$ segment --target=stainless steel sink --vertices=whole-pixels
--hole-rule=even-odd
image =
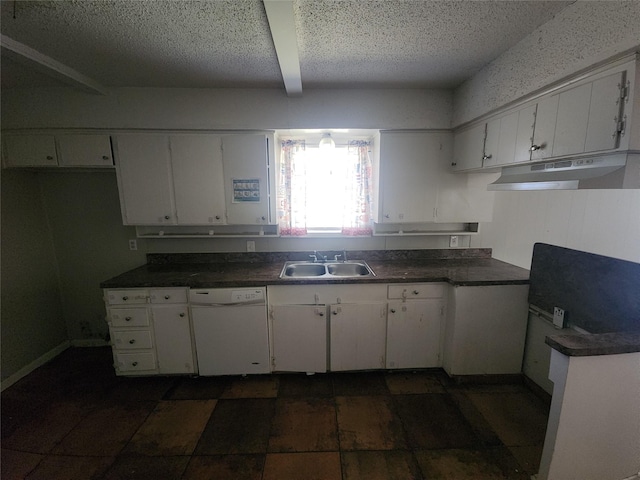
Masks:
[[[363,261],[330,262],[324,263],[318,263],[303,261],[291,261],[286,262],[279,278],[305,279],[357,278],[375,276],[375,274],[369,266]]]

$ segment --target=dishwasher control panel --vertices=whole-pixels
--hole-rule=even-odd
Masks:
[[[193,305],[222,305],[245,304],[264,304],[266,300],[266,288],[214,288],[212,289],[191,289],[189,293],[190,303]]]
[[[232,299],[233,303],[238,303],[249,302],[253,303],[257,301],[264,301],[264,291],[259,289],[244,289],[240,290],[232,290]]]

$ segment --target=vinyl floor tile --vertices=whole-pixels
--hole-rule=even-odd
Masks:
[[[170,455],[190,455],[195,448],[216,404],[216,400],[177,400],[175,401],[159,401],[156,407],[132,438],[124,452],[129,453],[153,456]]]
[[[334,391],[334,395],[340,396],[385,395],[390,393],[385,381],[383,372],[359,372],[357,373],[336,373],[332,374],[333,385]]]
[[[264,399],[249,399],[219,400],[201,436],[195,452],[196,455],[249,454],[266,453],[272,420],[275,410],[275,398],[268,398]]]
[[[114,457],[73,456],[62,456],[52,455],[44,458],[40,464],[25,478],[28,480],[50,480],[55,479],[84,480],[88,480],[101,478],[114,461]]]
[[[272,425],[268,448],[268,452],[295,452],[318,451],[338,451],[338,445],[336,415],[336,411],[333,399],[315,398],[279,398],[276,402],[276,411]]]
[[[315,452],[311,453],[281,453],[267,454],[262,480],[342,480],[340,457],[339,452]]]
[[[391,396],[352,396],[350,397],[336,397],[337,412],[340,446],[341,450],[384,450],[401,449],[407,446],[400,420],[394,413]]]
[[[417,463],[413,455],[410,451],[393,450],[391,451],[366,451],[344,452],[341,454],[343,474],[343,480],[423,480]]]
[[[331,376],[327,374],[315,374],[313,375],[299,374],[280,375],[278,397],[329,397],[333,395],[333,386]]]
[[[26,452],[46,454],[75,427],[90,410],[87,406],[77,402],[64,401],[56,403],[50,407],[39,416],[34,416],[26,423],[16,428],[11,435],[3,439],[2,447]]]
[[[188,377],[179,379],[177,384],[167,392],[163,399],[167,400],[191,400],[218,399],[229,385],[230,381],[227,377]]]
[[[120,378],[118,383],[114,388],[110,390],[106,400],[117,402],[122,401],[157,401],[162,399],[170,388],[178,381],[175,377],[170,377],[158,376],[156,377],[128,377]]]
[[[265,455],[225,455],[221,456],[196,456],[192,457],[182,478],[185,480],[261,480],[265,459]]]
[[[190,457],[186,456],[153,457],[145,456],[136,456],[120,455],[104,476],[104,480],[173,480],[180,479],[189,461]]]
[[[234,377],[223,393],[220,398],[228,399],[243,398],[275,398],[278,394],[278,377],[270,375],[255,375],[244,377]]]
[[[481,413],[504,444],[508,446],[527,446],[543,444],[544,440],[548,416],[548,411],[543,402],[529,393],[468,393],[466,394]]]
[[[504,447],[495,447],[491,449],[460,449],[416,451],[415,455],[425,478],[431,480],[529,480],[529,476],[521,470],[515,460],[506,453]]]
[[[35,469],[36,466],[41,462],[44,457],[43,455],[29,453],[25,452],[15,451],[4,448],[1,449],[0,469],[0,478],[5,479],[20,479],[25,478],[28,473]]]
[[[155,402],[137,402],[133,403],[124,403],[117,405],[106,404],[97,408],[80,421],[66,437],[53,449],[53,453],[61,455],[98,456],[115,456],[125,447],[134,434],[154,409]]]
[[[434,449],[449,448],[460,448],[480,445],[479,440],[466,420],[448,395],[436,394],[428,394],[424,395],[398,395],[393,397],[398,407],[398,413],[407,432],[410,446],[414,448]]]
[[[391,394],[416,394],[439,393],[445,393],[445,390],[436,373],[424,372],[393,372],[385,375],[385,381]]]

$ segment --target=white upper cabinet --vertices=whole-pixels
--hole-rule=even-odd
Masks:
[[[171,159],[168,135],[144,134],[133,134],[115,136],[114,146],[116,150],[116,168],[121,201],[121,206],[124,224],[133,225],[148,225],[177,224],[171,174]]]
[[[533,140],[531,147],[531,160],[533,161],[546,159],[551,157],[553,148],[555,133],[557,113],[558,113],[558,95],[552,95],[540,99],[537,103]]]
[[[269,224],[268,151],[267,135],[261,134],[236,134],[222,137],[224,184],[226,194],[227,224]]]
[[[225,199],[221,144],[220,135],[197,134],[195,135],[174,135],[170,136],[171,160],[177,217],[177,224],[190,225],[224,224],[226,220],[225,215]]]
[[[269,210],[266,135],[244,134],[223,136],[214,134],[133,134],[115,136],[116,161],[124,224],[133,225],[190,225],[263,224],[268,223]]]
[[[53,135],[7,135],[3,136],[4,158],[4,167],[33,167],[58,166],[55,138]]]
[[[513,111],[491,120],[487,124],[483,167],[490,167],[530,161],[531,146],[534,130],[536,105],[530,105],[521,109]]]
[[[450,161],[450,134],[435,132],[382,132],[380,143],[380,196],[378,218],[378,223],[429,222],[434,220],[437,197],[439,166],[442,162]]]
[[[70,167],[113,167],[113,161],[110,137],[109,135],[91,134],[86,135],[82,134],[64,135],[56,136],[58,146],[59,158],[59,165]]]
[[[106,134],[59,134],[53,135],[35,134],[5,135],[3,139],[4,157],[4,167],[113,167],[113,160],[110,136]]]
[[[456,132],[455,137],[452,171],[461,171],[496,167],[518,163],[629,148],[628,134],[625,138],[626,130],[639,113],[626,110],[634,104],[628,100],[634,91],[636,63],[632,62],[605,70],[549,93],[529,102],[518,108],[494,115],[485,121]],[[482,156],[478,154],[481,142],[483,146]],[[483,144],[479,139],[485,131]]]
[[[466,129],[459,131],[454,134],[453,145],[453,159],[451,163],[451,171],[457,171],[476,170],[482,168],[483,164],[484,148],[486,129],[486,123],[481,123]]]

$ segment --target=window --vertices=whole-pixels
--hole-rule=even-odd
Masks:
[[[328,149],[321,149],[315,146],[306,145],[304,141],[289,141],[282,142],[282,148],[277,189],[278,219],[281,235],[291,235],[296,236],[317,233],[336,233],[344,235],[368,235],[372,234],[371,223],[371,161],[370,142],[352,141],[346,145]]]

